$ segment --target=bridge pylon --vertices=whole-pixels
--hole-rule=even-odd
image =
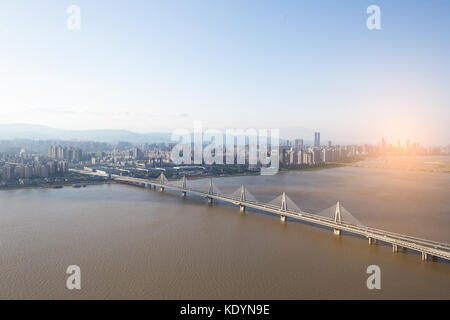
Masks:
[[[246,200],[245,193],[245,189],[244,185],[241,186],[240,195],[240,200],[241,202],[245,202]],[[240,212],[245,212],[246,207],[244,205],[240,204]]]
[[[334,218],[334,222],[340,224],[342,222],[341,211],[340,202],[338,201],[336,205],[336,208]]]
[[[159,180],[159,183],[163,185],[166,184],[167,184],[167,179],[164,174],[165,173],[161,173],[158,180]]]
[[[182,179],[182,184],[181,182],[182,188],[184,190],[186,190],[186,176],[184,175]],[[184,199],[186,196],[186,191],[183,191],[182,190],[181,195]]]
[[[283,211],[287,211],[287,205],[286,194],[287,193],[283,192],[281,202],[281,210]]]
[[[334,222],[338,224],[341,224],[342,221],[341,212],[340,202],[338,201],[336,205],[336,208],[334,218]],[[335,235],[339,235],[341,234],[341,230],[336,228],[334,229],[334,233]]]
[[[210,179],[209,182],[208,191],[208,195],[212,195],[214,193],[214,189],[212,179]],[[206,196],[208,205],[212,205],[213,203],[213,198],[212,198],[208,196]]]
[[[245,189],[244,185],[241,186],[240,197],[240,201],[244,201],[246,200],[245,197]]]
[[[281,211],[287,211],[287,203],[286,194],[287,193],[283,192],[281,200]],[[286,221],[286,216],[282,214],[280,216],[281,221],[284,222]]]
[[[209,181],[208,194],[213,194],[213,183],[211,178]]]

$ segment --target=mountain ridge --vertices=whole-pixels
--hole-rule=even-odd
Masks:
[[[134,143],[145,143],[168,142],[170,141],[170,133],[159,132],[149,133],[139,133],[121,129],[108,129],[86,130],[70,130],[55,128],[43,125],[14,123],[15,124],[0,124],[0,140],[22,139],[39,140],[81,140],[105,142],[112,143],[116,143],[120,141],[124,141]]]

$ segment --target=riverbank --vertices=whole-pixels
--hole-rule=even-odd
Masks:
[[[279,169],[279,173],[297,172],[308,171],[315,171],[328,169],[332,169],[334,168],[347,166],[349,165],[338,163],[334,163],[323,166],[319,166],[300,168],[284,168],[280,170]]]
[[[0,187],[0,191],[3,190],[12,190],[33,189],[58,189],[58,186],[69,187],[67,186],[80,185],[95,185],[106,184],[110,182],[108,181],[91,181],[87,182],[78,182],[62,183],[54,184],[50,185],[46,184],[31,185],[23,186],[17,185],[9,187]]]
[[[450,173],[450,156],[379,156],[381,157],[365,159],[348,165],[349,166],[360,168],[371,169],[393,170],[398,171],[418,172],[435,173]]]

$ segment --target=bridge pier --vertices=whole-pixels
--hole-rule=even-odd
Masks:
[[[334,234],[337,235],[341,235],[341,230],[339,229],[334,229]]]
[[[424,252],[423,251],[421,257],[423,261],[429,260],[428,259],[428,254]]]
[[[159,191],[162,192],[164,191],[164,187],[160,187]]]
[[[369,246],[370,244],[371,246],[374,242],[374,239],[370,237],[368,237]]]
[[[186,196],[186,192],[184,191],[181,192],[181,197],[185,198]]]
[[[240,205],[240,212],[245,212],[246,208],[244,205]]]
[[[286,222],[286,216],[284,215],[280,215],[280,218],[282,222]]]
[[[207,200],[208,205],[212,205],[213,203],[213,198],[207,197],[208,202]]]
[[[392,247],[394,253],[397,253],[398,251],[398,245],[397,244],[393,244]]]

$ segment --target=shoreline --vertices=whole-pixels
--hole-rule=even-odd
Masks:
[[[336,162],[327,164],[322,166],[299,168],[282,168],[275,174],[285,174],[291,172],[311,172],[315,171],[345,167],[362,168],[366,169],[383,170],[403,171],[429,173],[438,173],[449,174],[450,170],[440,170],[420,168],[410,168],[392,167],[372,166],[359,163],[366,159],[359,159],[348,162]],[[98,185],[116,183],[113,181],[104,180],[106,181],[94,181],[82,182],[76,181],[76,182],[53,184],[54,185],[41,184],[30,186],[22,186],[0,187],[0,191],[5,190],[38,189],[59,189],[54,186],[61,186],[65,187],[72,186],[76,184],[87,185]],[[185,177],[191,180],[238,177],[249,176],[261,176],[260,172],[248,172],[244,173],[231,174],[217,175],[193,176]],[[177,181],[181,178],[174,179],[172,178],[168,178],[169,181]]]
[[[24,186],[0,187],[0,191],[12,190],[33,189],[59,189],[54,186],[61,186],[65,187],[72,186],[76,184],[87,185],[96,185],[116,183],[114,180],[106,181],[84,182],[80,182],[62,183],[51,185],[46,185],[44,184],[32,186]],[[247,176],[260,176],[260,172],[250,172],[246,173],[242,173],[225,175],[214,175],[196,176],[192,176],[186,177],[187,179],[194,180],[222,178],[240,177]],[[313,171],[328,169],[332,169],[338,167],[345,166],[342,164],[337,165],[333,165],[322,167],[318,167],[295,169],[289,169],[279,170],[276,174],[282,174],[290,172]],[[178,181],[179,178],[176,179],[168,178],[168,181]],[[151,179],[150,177],[146,179]]]
[[[22,186],[4,187],[0,187],[0,191],[5,190],[3,191],[12,190],[16,190],[35,189],[60,189],[54,187],[56,186],[71,187],[76,188],[72,186],[76,184],[84,185],[88,186],[89,185],[95,185],[106,184],[110,182],[108,181],[97,181],[95,182],[80,182],[64,183],[52,185],[42,185],[44,184],[33,186],[26,186],[20,187]]]

